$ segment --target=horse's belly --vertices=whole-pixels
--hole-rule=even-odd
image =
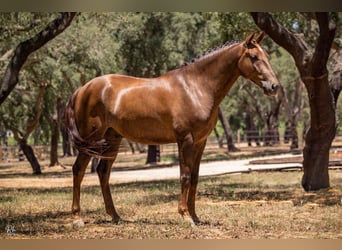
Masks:
[[[142,120],[124,121],[117,121],[115,125],[114,124],[114,129],[124,137],[132,141],[144,144],[148,144],[150,145],[171,143],[176,142],[174,131],[169,127],[160,122],[147,119],[140,119]]]

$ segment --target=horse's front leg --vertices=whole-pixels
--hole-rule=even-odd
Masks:
[[[76,227],[80,227],[84,225],[84,223],[80,216],[80,193],[81,183],[83,179],[85,172],[87,166],[89,162],[91,157],[85,154],[79,153],[75,162],[72,169],[73,171],[73,197],[72,208],[72,212],[74,216],[74,220],[73,225]]]
[[[198,224],[200,221],[196,214],[195,209],[195,205],[196,193],[199,176],[199,168],[202,155],[206,144],[206,140],[201,143],[197,144],[194,148],[194,151],[192,156],[194,160],[193,161],[193,166],[191,170],[191,179],[187,203],[189,213],[194,223]]]
[[[193,218],[189,212],[188,205],[188,196],[190,188],[191,182],[191,178],[192,178],[191,174],[193,166],[193,158],[192,156],[194,147],[193,144],[193,138],[190,133],[178,141],[179,156],[180,164],[180,174],[181,192],[178,207],[178,212],[185,218],[189,218],[193,223]]]

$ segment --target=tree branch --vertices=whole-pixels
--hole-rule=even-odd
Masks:
[[[287,29],[281,25],[276,22],[271,14],[263,12],[252,12],[251,14],[257,26],[262,30],[268,35],[279,45],[285,49],[291,54],[295,61],[298,68],[302,68],[301,66],[305,65],[309,59],[307,57],[308,49],[305,43],[301,37],[291,32]]]
[[[316,19],[319,25],[320,31],[315,50],[312,60],[312,72],[314,77],[318,77],[326,73],[326,66],[329,56],[330,50],[332,46],[333,40],[335,36],[336,26],[333,22],[329,20],[329,13],[325,12],[317,12],[316,15]]]
[[[0,105],[4,101],[14,88],[18,81],[20,69],[21,69],[27,58],[31,53],[37,50],[58,35],[64,31],[70,24],[76,13],[72,12],[63,13],[49,24],[46,28],[33,37],[19,44],[15,49],[14,54],[7,67],[4,75],[2,80],[0,84]]]
[[[39,121],[39,119],[41,115],[42,109],[41,104],[43,100],[44,95],[46,90],[46,86],[40,86],[39,92],[37,97],[36,100],[37,100],[35,106],[34,112],[34,116],[33,118],[28,120],[27,122],[25,134],[24,134],[23,138],[26,140],[32,132],[36,126]]]

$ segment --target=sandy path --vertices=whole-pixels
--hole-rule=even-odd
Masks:
[[[279,169],[295,167],[301,168],[301,164],[297,163],[273,164],[249,164],[250,161],[262,159],[270,159],[286,157],[290,157],[293,155],[287,154],[283,155],[266,157],[254,158],[243,160],[219,161],[206,163],[202,163],[200,169],[200,176],[209,176],[252,171],[274,169]],[[4,178],[0,179],[0,189],[11,188],[51,188],[72,187],[72,171],[58,175],[52,176],[44,176],[44,174],[40,176],[32,176],[13,178]],[[138,170],[116,171],[114,167],[111,175],[110,182],[111,184],[154,180],[179,179],[179,166],[173,166],[171,167],[164,167],[149,169]],[[97,175],[93,173],[87,173],[82,183],[82,186],[98,185],[99,183]]]

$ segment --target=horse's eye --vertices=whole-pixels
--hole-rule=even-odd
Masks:
[[[250,58],[252,62],[253,63],[257,61],[258,61],[258,57],[256,55],[250,54]]]

